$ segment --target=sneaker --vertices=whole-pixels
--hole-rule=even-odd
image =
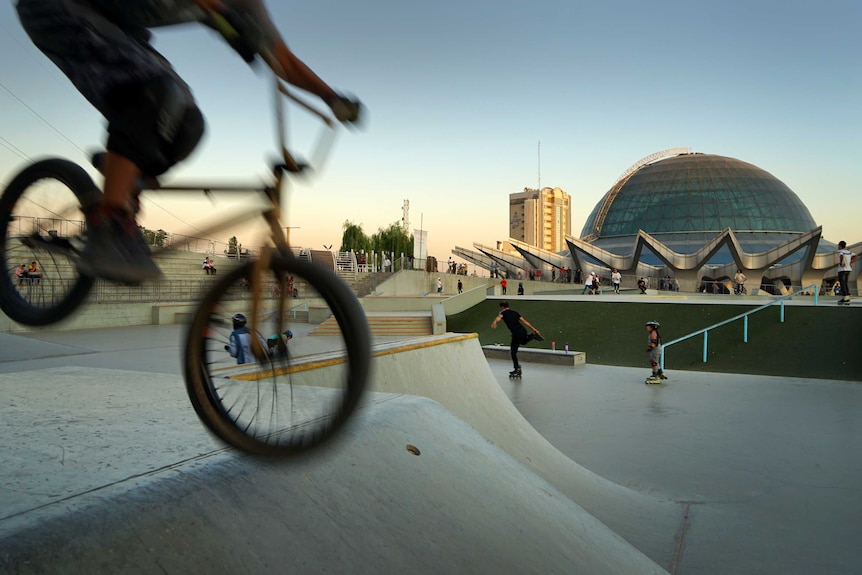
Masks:
[[[539,342],[544,341],[544,337],[540,334],[538,333],[534,333],[533,336],[534,339]]]
[[[150,257],[149,248],[132,214],[118,209],[97,207],[86,214],[87,224],[87,241],[78,264],[79,271],[83,274],[116,282],[139,283],[160,278],[163,274]]]

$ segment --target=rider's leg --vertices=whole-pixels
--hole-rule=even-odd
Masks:
[[[141,175],[141,171],[134,162],[115,152],[108,151],[105,157],[105,163],[103,167],[105,179],[104,184],[103,206],[128,211],[133,211],[132,200],[136,185]]]
[[[22,24],[34,43],[63,71],[76,87],[108,120],[109,128],[104,204],[87,208],[88,236],[87,247],[82,257],[82,272],[111,279],[134,282],[157,277],[160,273],[149,257],[147,246],[131,212],[131,199],[138,174],[157,176],[190,153],[203,131],[203,119],[196,107],[187,86],[178,78],[168,62],[147,43],[148,32],[142,28],[127,29],[96,11],[88,3],[20,1],[16,6]]]

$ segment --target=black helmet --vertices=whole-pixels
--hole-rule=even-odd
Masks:
[[[234,330],[245,326],[247,322],[247,319],[245,315],[241,313],[238,313],[232,316],[233,326]]]
[[[655,321],[649,321],[644,325],[648,326],[652,326],[655,329],[659,328],[660,326],[659,322]]]

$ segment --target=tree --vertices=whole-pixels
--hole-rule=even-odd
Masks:
[[[229,256],[238,252],[238,241],[236,236],[232,236],[228,242],[228,248],[227,252]]]
[[[371,240],[365,235],[361,224],[355,224],[347,219],[342,226],[343,232],[340,251],[344,252],[353,251],[358,252],[371,250]]]
[[[396,257],[403,253],[408,254],[413,254],[413,236],[408,234],[403,228],[399,221],[391,224],[386,228],[379,228],[377,233],[370,238],[371,250],[378,252],[387,252]]]
[[[140,229],[148,245],[153,246],[163,247],[168,235],[165,230],[161,229],[155,231],[139,226]]]

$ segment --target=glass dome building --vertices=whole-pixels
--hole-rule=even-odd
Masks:
[[[582,237],[604,238],[636,235],[640,229],[650,234],[706,233],[711,236],[728,228],[738,232],[789,232],[804,233],[817,226],[805,205],[791,189],[771,174],[751,164],[732,158],[707,154],[683,154],[640,167],[607,193],[590,214],[581,233]]]
[[[767,171],[738,159],[677,148],[648,156],[633,166],[619,178],[593,209],[586,221],[580,239],[569,238],[571,258],[582,268],[622,268],[640,275],[672,275],[686,282],[688,289],[699,289],[703,281],[724,282],[738,269],[745,270],[763,283],[793,285],[803,281],[819,255],[819,266],[836,250],[835,245],[822,240],[819,228],[805,205],[789,187]]]

